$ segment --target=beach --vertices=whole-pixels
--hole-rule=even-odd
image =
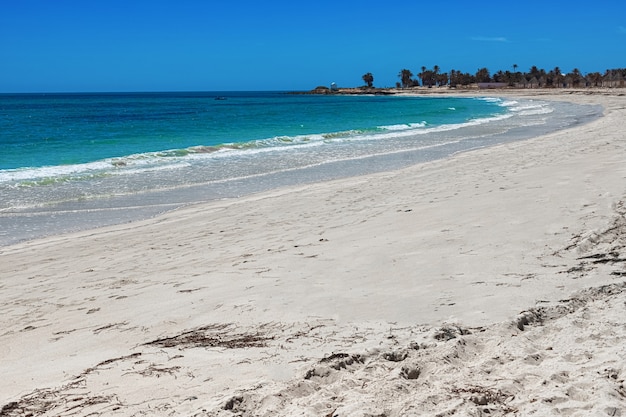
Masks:
[[[626,285],[626,95],[621,89],[574,92],[489,92],[495,95],[600,104],[605,108],[604,116],[588,123],[527,140],[479,149],[393,171],[279,189],[243,197],[187,206],[147,220],[56,236],[0,247],[0,416],[27,415],[349,416],[626,415],[626,398],[623,339],[626,335]]]

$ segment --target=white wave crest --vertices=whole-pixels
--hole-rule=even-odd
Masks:
[[[84,164],[61,165],[57,166],[49,166],[29,168],[21,168],[5,170],[0,171],[0,182],[8,182],[47,178],[75,175],[92,171],[96,171],[111,167],[111,162],[98,161]]]
[[[518,114],[524,116],[536,115],[553,113],[553,109],[548,103],[530,102],[524,103],[518,103],[515,105],[510,107],[510,111]]]
[[[383,130],[390,131],[400,131],[419,128],[425,127],[428,124],[424,121],[417,123],[413,123],[399,124],[393,125],[379,126],[378,128]]]

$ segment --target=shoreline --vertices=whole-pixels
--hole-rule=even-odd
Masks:
[[[531,96],[558,96],[577,95],[581,94],[586,95],[599,95],[622,96],[626,95],[626,89],[623,87],[586,87],[582,88],[578,87],[556,88],[547,87],[537,88],[495,87],[491,87],[479,88],[478,86],[472,87],[461,87],[453,88],[445,86],[439,87],[421,87],[402,88],[386,87],[355,87],[339,88],[333,91],[329,89],[315,89],[307,91],[295,92],[290,92],[289,94],[335,95],[407,95],[411,96],[436,95],[457,95],[462,96],[475,94],[481,96],[488,92],[507,96],[511,95],[520,97]]]
[[[592,376],[575,377],[586,364],[583,351],[595,349],[598,372],[610,372],[606,380],[620,380],[621,364],[609,365],[619,353],[619,336],[626,333],[618,305],[625,298],[620,286],[624,263],[626,144],[622,136],[626,115],[623,96],[597,94],[539,96],[543,99],[558,99],[604,105],[604,116],[589,123],[535,138],[479,149],[395,171],[274,190],[241,198],[184,207],[151,219],[0,247],[2,263],[0,294],[6,302],[1,306],[0,369],[8,386],[0,397],[0,407],[7,412],[44,406],[46,415],[57,415],[77,405],[82,416],[89,413],[126,415],[157,410],[157,414],[218,415],[333,415],[435,415],[449,409],[465,414],[491,407],[490,415],[505,415],[507,407],[525,412],[563,407],[600,410],[612,407],[626,411],[623,398],[581,394]],[[579,308],[558,318],[533,313],[532,306],[559,309],[560,300],[583,298],[587,316]],[[569,372],[562,393],[553,381],[547,385],[557,394],[543,393],[540,381],[561,372]],[[602,346],[593,344],[593,332],[576,327],[594,317]],[[580,337],[587,344],[579,351],[554,336]],[[450,387],[450,378],[456,373],[473,380],[472,385]],[[612,288],[603,292],[571,294],[588,288]],[[559,369],[537,366],[541,362],[558,363]],[[543,401],[541,396],[559,398],[559,403]],[[494,357],[512,357],[500,364]],[[527,374],[544,372],[535,380]]]
[[[194,204],[232,198],[238,198],[274,189],[397,170],[427,161],[445,158],[459,152],[537,136],[568,126],[587,122],[601,115],[601,106],[581,106],[543,100],[512,100],[506,120],[493,120],[482,127],[480,123],[473,127],[471,120],[449,133],[435,129],[424,142],[418,131],[414,136],[406,136],[402,133],[373,142],[354,142],[348,146],[330,145],[308,155],[306,150],[292,150],[291,155],[280,151],[272,152],[254,162],[225,158],[221,162],[215,161],[209,165],[193,164],[161,179],[155,176],[127,175],[122,172],[109,173],[119,180],[105,179],[94,183],[86,182],[64,188],[62,180],[59,187],[28,188],[10,187],[6,190],[7,200],[0,216],[0,246],[7,246],[22,241],[152,218],[171,210]],[[542,120],[542,109],[545,105],[552,114],[549,121]],[[244,174],[238,176],[231,164],[242,164]],[[464,96],[462,101],[486,97],[477,93],[474,97]],[[215,173],[230,172],[232,177]],[[460,97],[451,93],[450,99]],[[529,106],[531,114],[524,114]],[[18,202],[13,210],[11,202]],[[507,122],[508,117],[518,122]]]

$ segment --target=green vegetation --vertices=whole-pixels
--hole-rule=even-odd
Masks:
[[[592,72],[584,75],[576,68],[564,74],[558,66],[549,71],[532,66],[527,73],[518,71],[518,64],[512,64],[513,71],[502,70],[492,73],[486,68],[480,68],[474,74],[466,73],[452,69],[449,73],[441,72],[440,67],[436,65],[431,69],[423,66],[420,72],[415,75],[408,69],[402,69],[398,74],[400,81],[396,83],[396,88],[409,88],[421,86],[430,88],[443,86],[456,87],[467,87],[473,85],[486,85],[493,87],[540,88],[572,88],[595,87],[626,87],[626,68],[611,69],[607,70],[602,74],[598,72]],[[362,78],[368,87],[372,88],[374,76],[368,72]]]
[[[373,73],[368,72],[362,76],[363,81],[366,83],[367,87],[370,87],[370,89],[373,85],[374,78],[372,74]]]

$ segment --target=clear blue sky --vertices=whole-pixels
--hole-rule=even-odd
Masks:
[[[422,66],[474,73],[482,66],[492,71],[511,70],[514,63],[522,72],[534,65],[547,71],[557,66],[565,73],[577,68],[584,73],[626,67],[626,0],[605,0],[598,2],[553,1],[469,2],[465,0],[385,2],[370,0],[203,0],[0,0],[0,92],[284,90],[306,90],[335,81],[340,86],[362,85],[362,75],[371,71],[376,87],[394,86],[399,72],[405,68],[417,74]]]

